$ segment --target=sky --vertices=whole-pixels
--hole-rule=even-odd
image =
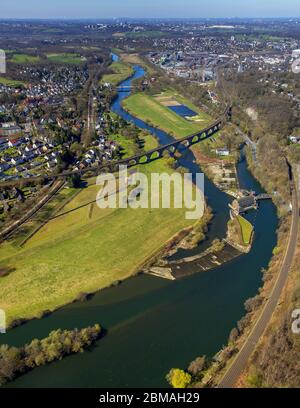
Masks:
[[[0,0],[0,18],[91,18],[96,19],[117,17],[148,18],[197,18],[220,17],[300,17],[300,0],[47,0]]]

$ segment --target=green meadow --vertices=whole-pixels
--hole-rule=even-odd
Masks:
[[[169,33],[160,31],[158,30],[152,30],[154,31],[147,30],[149,31],[130,32],[126,33],[126,38],[136,39],[139,38],[156,38],[169,37],[170,35]]]
[[[149,124],[159,128],[178,138],[183,137],[196,132],[207,126],[211,119],[208,115],[202,112],[195,106],[189,102],[183,97],[171,91],[168,91],[155,97],[142,93],[137,93],[124,100],[123,105],[125,109],[135,116],[140,118]],[[175,102],[183,104],[193,109],[199,116],[202,120],[198,122],[194,121],[190,121],[178,115],[167,107],[165,104]]]
[[[79,55],[81,54],[73,53],[51,53],[47,54],[47,59],[51,61],[59,64],[74,65],[78,65],[84,62],[84,59]]]
[[[117,61],[119,62],[114,62],[110,65],[110,69],[114,72],[111,74],[107,74],[102,77],[101,82],[104,83],[109,83],[116,86],[117,85],[128,78],[133,75],[134,72],[132,67],[124,62],[121,62]]]
[[[251,241],[252,233],[253,235],[253,227],[251,223],[243,217],[242,216],[238,216],[238,220],[241,230],[242,238],[244,245],[249,245]]]
[[[1,77],[0,75],[0,83],[6,85],[13,87],[19,87],[25,84],[24,83],[24,82],[19,81],[10,79],[5,77]]]
[[[11,58],[9,58],[9,61],[14,63],[21,64],[32,64],[40,62],[40,57],[27,54],[17,53],[16,54],[12,54]]]
[[[193,224],[194,220],[185,220],[185,209],[130,209],[100,209],[95,202],[99,187],[91,179],[88,187],[83,189],[68,203],[20,249],[17,239],[0,245],[0,269],[10,271],[7,276],[0,278],[0,308],[6,311],[9,324],[16,318],[28,318],[39,317],[44,310],[52,310],[71,302],[81,294],[95,292],[119,281],[134,275],[147,260],[163,247],[166,242],[182,229]],[[167,158],[139,167],[149,177],[152,172],[173,172],[167,164]],[[149,147],[157,142],[147,140],[145,144]],[[117,193],[111,197],[119,198]]]

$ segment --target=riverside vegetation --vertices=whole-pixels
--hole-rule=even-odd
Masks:
[[[264,286],[261,290],[259,297],[266,299],[276,278],[283,254],[290,226],[289,207],[290,198],[289,181],[289,167],[287,159],[294,169],[294,176],[298,173],[295,169],[300,163],[300,145],[289,143],[289,135],[298,134],[300,123],[299,107],[290,99],[286,97],[280,92],[274,94],[265,74],[253,71],[239,75],[233,79],[232,75],[223,78],[221,86],[230,94],[234,104],[234,119],[244,132],[250,136],[252,140],[257,142],[257,162],[249,150],[248,157],[250,169],[268,192],[275,193],[274,198],[280,217],[280,227],[278,233],[278,243],[273,253],[273,257],[268,270],[264,272]],[[300,345],[298,336],[292,333],[292,311],[299,308],[300,293],[299,284],[299,237],[298,245],[292,268],[282,295],[281,302],[276,310],[268,327],[251,358],[238,386],[251,387],[299,387],[300,372],[297,363]],[[286,83],[293,89],[297,91],[300,87],[300,79],[298,75],[289,72],[274,74],[273,82]],[[253,320],[256,312],[255,308],[244,318],[245,322]],[[233,335],[239,336],[237,331]],[[254,114],[250,115],[249,110]]]
[[[17,236],[0,246],[0,270],[5,272],[1,280],[2,293],[0,307],[5,308],[9,327],[16,321],[43,316],[43,311],[48,310],[52,311],[77,299],[81,292],[93,293],[138,273],[146,262],[181,230],[191,226],[193,222],[185,220],[185,209],[161,209],[154,210],[134,209],[100,209],[94,202],[99,189],[94,179],[86,179],[86,186],[78,189],[63,189],[48,203],[59,202],[58,206],[54,204],[48,221],[28,240],[22,238],[23,246],[19,246],[20,241]],[[112,136],[118,141],[127,156],[138,151],[148,150],[156,146],[156,139],[148,134],[142,134],[138,137],[131,130],[131,126],[123,122],[122,131]],[[143,166],[142,170],[148,177],[152,173],[170,173],[174,171],[170,164],[172,160],[167,157]],[[73,256],[76,252],[76,262]],[[126,76],[131,74],[127,71]]]
[[[238,75],[230,72],[223,76],[218,86],[218,92],[230,98],[233,104],[233,122],[239,126],[250,138],[253,142],[257,142],[257,156],[255,160],[249,149],[247,157],[250,169],[268,193],[272,194],[280,215],[286,216],[289,210],[288,206],[290,202],[289,177],[289,169],[287,163],[287,158],[293,163],[300,163],[300,151],[299,146],[289,144],[289,136],[300,127],[299,110],[293,101],[279,93],[275,95],[266,74],[258,71],[250,71]],[[273,80],[290,82],[292,74],[283,73]],[[299,76],[294,75],[295,89],[299,89],[300,83]]]
[[[95,324],[94,326],[85,328],[80,330],[76,329],[71,331],[59,329],[51,332],[48,337],[41,340],[35,339],[22,347],[12,347],[5,345],[0,345],[0,386],[37,367],[45,365],[69,355],[81,352],[90,347],[100,336],[102,330],[99,324]]]
[[[291,270],[286,287],[283,293],[281,302],[275,313],[267,330],[258,345],[248,364],[248,365],[238,385],[242,387],[259,388],[271,387],[272,388],[296,388],[300,386],[300,368],[297,362],[299,359],[300,347],[299,334],[294,334],[291,329],[293,320],[292,313],[294,310],[299,309],[300,303],[300,246],[298,241],[294,264]],[[269,271],[265,278],[271,281],[274,274],[281,255],[283,251],[283,245],[280,245],[274,249],[274,260]],[[288,224],[281,226],[283,236],[288,233]]]
[[[192,225],[193,221],[185,219],[185,209],[131,209],[100,209],[95,203],[96,196],[99,191],[94,179],[86,180],[87,186],[78,190],[73,189],[74,197],[68,200],[63,208],[20,248],[16,239],[3,243],[0,248],[0,270],[12,272],[1,278],[1,294],[0,307],[5,308],[9,326],[16,319],[40,317],[44,310],[53,310],[75,300],[80,292],[93,293],[136,274],[148,260],[181,230]],[[149,177],[152,173],[175,172],[170,166],[170,159],[165,158],[142,166],[142,171]],[[155,138],[147,134],[144,138],[144,148],[147,149],[155,144]],[[128,153],[131,148],[128,144],[124,148]],[[69,188],[58,193],[65,195]],[[55,201],[63,202],[54,197]],[[58,250],[61,256],[57,257]],[[76,252],[76,261],[73,257]]]
[[[289,232],[290,219],[289,214],[290,192],[288,157],[292,165],[300,163],[300,155],[297,148],[288,144],[288,137],[295,129],[299,128],[299,113],[285,97],[272,95],[272,90],[266,86],[259,73],[249,72],[236,77],[233,73],[223,77],[219,84],[218,91],[219,95],[229,95],[233,104],[233,121],[257,144],[256,159],[248,147],[247,157],[250,170],[268,192],[274,194],[274,201],[277,207],[280,218],[280,226],[278,232],[278,243],[273,252],[273,257],[267,270],[263,270],[263,286],[255,297],[245,302],[246,315],[237,323],[237,327],[231,331],[227,345],[212,359],[208,360],[203,357],[199,357],[188,366],[186,370],[172,369],[167,376],[167,381],[174,387],[187,386],[204,387],[217,385],[226,366],[232,359],[243,343],[273,287],[284,251],[286,239]],[[299,274],[296,264],[284,292],[285,306],[278,308],[269,328],[265,334],[251,360],[245,373],[240,382],[240,386],[255,387],[264,387],[299,386],[299,369],[293,362],[299,350],[299,341],[291,332],[291,313],[299,304]],[[236,228],[240,229],[240,237],[245,245],[249,240],[251,234],[250,227],[239,219],[236,223]],[[247,110],[250,106],[257,113],[255,118],[249,117]]]

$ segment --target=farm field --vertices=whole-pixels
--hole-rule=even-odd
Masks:
[[[181,96],[170,91],[153,97],[142,93],[137,93],[131,96],[123,102],[124,108],[134,115],[142,119],[146,122],[165,131],[178,138],[183,137],[196,132],[207,126],[211,120],[209,116],[202,112],[195,106],[187,101]],[[168,108],[167,106],[171,106],[171,103],[184,104],[193,110],[203,118],[203,121],[199,122],[190,121],[178,115]]]
[[[185,219],[185,209],[100,209],[95,203],[96,195],[100,188],[91,181],[90,185],[79,193],[64,208],[21,248],[13,241],[0,246],[0,268],[11,272],[0,280],[1,296],[0,307],[7,312],[8,323],[17,318],[39,317],[44,310],[52,310],[71,302],[83,292],[88,293],[94,292],[135,274],[143,263],[157,251],[173,236],[182,229],[194,223]],[[142,171],[149,176],[150,172],[171,172],[165,159],[142,166]]]
[[[160,38],[165,36],[169,36],[169,34],[168,33],[157,30],[155,31],[149,31],[133,32],[129,32],[125,34],[125,37],[134,39],[139,38]]]
[[[18,64],[32,64],[40,62],[40,57],[27,54],[12,54],[12,55],[9,59],[9,61]]]
[[[1,77],[0,75],[0,83],[6,85],[13,87],[19,87],[23,85],[25,84],[21,81],[13,80],[5,77]]]
[[[211,117],[200,109],[189,100],[174,90],[169,90],[165,91],[155,96],[156,101],[157,100],[161,102],[160,103],[166,106],[178,105],[181,104],[186,106],[199,115],[203,122],[210,123],[211,119]]]
[[[154,96],[152,96],[142,93],[136,93],[123,101],[123,106],[128,112],[150,124],[165,131],[175,138],[183,137],[196,132],[207,127],[215,120],[205,112],[174,90],[170,89]],[[202,141],[191,148],[197,160],[201,165],[211,161],[221,161],[231,163],[235,163],[236,158],[234,154],[220,157],[216,153],[216,149],[224,146],[224,142],[221,137],[222,131],[216,133],[209,138]],[[182,107],[190,109],[197,115],[190,118],[186,118],[174,112],[170,107]]]
[[[101,80],[102,83],[109,83],[113,85],[117,85],[128,78],[133,74],[133,68],[129,65],[123,62],[114,62],[110,65],[110,69],[115,73],[104,75]]]
[[[53,62],[61,64],[64,64],[77,65],[82,63],[86,60],[79,55],[81,54],[71,53],[50,53],[48,54],[47,55],[47,59]]]

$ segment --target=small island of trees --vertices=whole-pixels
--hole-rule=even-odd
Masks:
[[[41,340],[35,339],[28,344],[20,348],[3,345],[0,346],[0,386],[37,367],[59,360],[68,355],[82,352],[93,344],[100,336],[102,330],[99,324],[95,324],[94,326],[85,328],[80,330],[76,329],[70,331],[59,329],[51,332],[48,337]]]

